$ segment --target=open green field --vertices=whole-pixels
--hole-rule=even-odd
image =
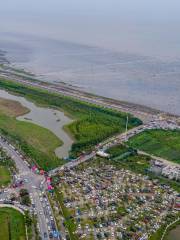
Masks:
[[[113,158],[125,153],[128,151],[128,148],[122,145],[118,145],[120,144],[116,145],[112,147],[107,150],[107,153],[109,153],[111,158]]]
[[[7,186],[11,181],[11,175],[7,167],[3,166],[0,165],[0,188],[3,186]]]
[[[26,154],[29,157],[35,160],[38,165],[46,170],[59,166],[63,161],[56,157],[54,150],[63,143],[51,132],[47,129],[41,127],[32,123],[25,122],[16,120],[16,116],[19,116],[20,112],[22,114],[27,112],[27,109],[21,106],[18,102],[8,100],[0,101],[0,131],[9,138],[14,141],[15,141]]]
[[[82,151],[86,151],[91,149],[94,145],[107,138],[114,134],[119,133],[125,131],[126,118],[127,114],[119,112],[96,106],[97,105],[87,103],[57,94],[51,93],[45,90],[41,90],[37,88],[25,86],[21,84],[10,81],[5,80],[1,78],[0,81],[0,87],[13,93],[15,93],[25,97],[34,102],[41,105],[51,107],[58,108],[63,111],[67,114],[71,116],[75,121],[66,127],[66,130],[72,135],[75,140],[75,142],[72,147],[71,154],[69,154],[73,157],[79,155]],[[143,122],[129,114],[129,124],[128,129],[139,125]]]
[[[17,240],[26,240],[25,227],[25,223],[24,216],[19,212],[13,209],[9,208],[0,208],[0,239],[3,240],[10,240],[8,239]]]
[[[166,159],[180,164],[180,131],[178,130],[147,130],[133,137],[128,141],[129,145],[135,148],[142,150],[146,152]]]

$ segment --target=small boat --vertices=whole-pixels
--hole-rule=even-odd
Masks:
[[[30,118],[24,117],[25,120],[32,121],[32,119]]]

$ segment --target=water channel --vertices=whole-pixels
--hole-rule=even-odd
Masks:
[[[48,129],[56,135],[59,139],[63,141],[63,145],[54,150],[56,155],[57,156],[61,158],[65,158],[68,157],[69,149],[70,151],[73,142],[72,138],[64,131],[63,127],[68,124],[72,122],[73,120],[68,117],[62,112],[61,111],[49,108],[40,107],[29,101],[23,97],[13,95],[4,90],[0,90],[0,97],[6,99],[17,101],[30,110],[30,112],[17,118],[18,120],[23,121],[31,122],[40,126]]]

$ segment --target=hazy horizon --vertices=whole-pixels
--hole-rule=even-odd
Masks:
[[[130,0],[61,0],[48,0],[44,1],[40,0],[26,0],[7,0],[1,3],[0,14],[0,49],[7,51],[7,56],[10,61],[18,66],[28,69],[43,77],[47,81],[60,81],[80,87],[87,91],[104,96],[146,105],[180,115],[179,105],[180,99],[180,18],[179,10],[180,8],[180,1],[176,0],[153,0],[149,1],[139,0],[134,1]]]
[[[149,56],[166,57],[179,57],[180,53],[180,33],[178,30],[180,26],[180,13],[179,15],[180,3],[178,0],[153,0],[149,1],[139,0],[134,1],[128,0],[75,0],[65,0],[61,1],[57,0],[48,0],[44,1],[40,0],[33,0],[29,1],[19,0],[6,0],[1,3],[0,14],[0,32],[26,33],[56,39],[102,47],[119,51],[127,51],[131,53],[136,53]]]

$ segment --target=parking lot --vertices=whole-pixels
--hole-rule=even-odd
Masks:
[[[122,169],[116,169],[112,164],[106,165],[94,159],[91,163],[85,163],[71,170],[67,169],[62,172],[59,177],[59,190],[62,194],[64,204],[68,210],[76,225],[76,231],[73,233],[80,239],[146,239],[161,226],[168,214],[177,214],[173,209],[173,201],[178,194],[168,186],[160,184],[156,181],[149,180],[148,177],[140,174],[136,174],[128,170]]]

